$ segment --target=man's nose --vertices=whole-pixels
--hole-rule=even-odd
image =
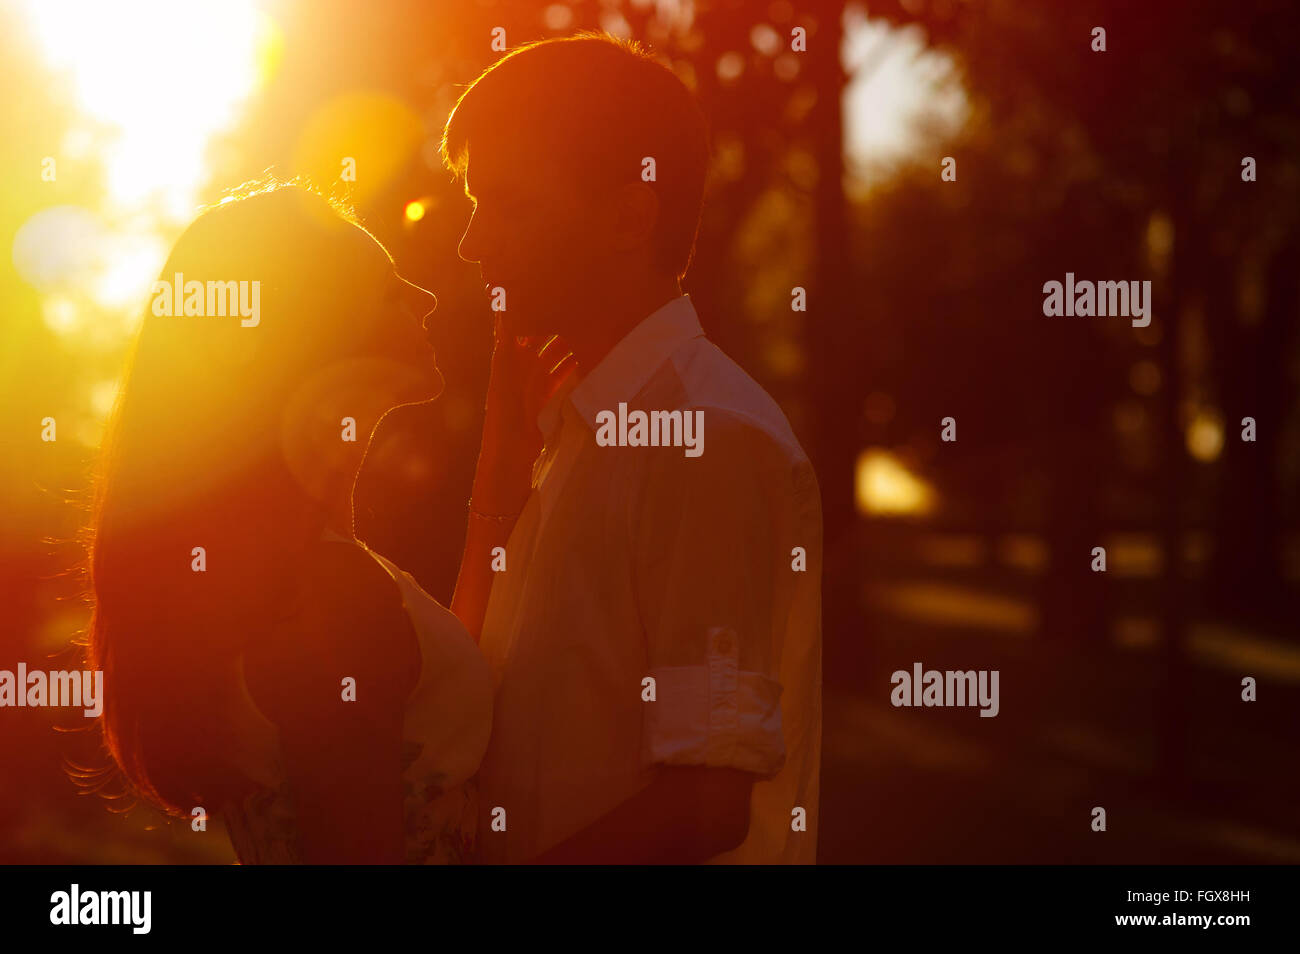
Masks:
[[[470,263],[480,263],[482,256],[480,245],[480,234],[482,230],[481,218],[476,211],[472,214],[458,247],[458,254],[461,259]]]

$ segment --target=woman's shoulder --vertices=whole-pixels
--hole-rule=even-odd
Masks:
[[[451,634],[458,639],[472,640],[462,622],[445,606],[427,592],[415,577],[376,551],[369,551],[369,555],[383,567],[397,586],[408,614],[417,628],[424,634],[442,635]]]
[[[350,617],[368,613],[391,613],[402,608],[402,595],[392,578],[364,546],[354,541],[338,541],[326,540],[318,543],[303,553],[300,595],[309,601],[302,604],[302,609],[325,607]]]
[[[340,699],[351,697],[362,707],[400,705],[418,681],[421,665],[420,645],[396,581],[361,547],[353,543],[322,542],[303,553],[294,579],[293,594],[283,616],[251,641],[245,656],[245,673],[249,690],[261,709],[276,722],[318,719],[322,711],[337,712]]]

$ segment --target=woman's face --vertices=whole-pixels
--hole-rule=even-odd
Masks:
[[[433,293],[402,278],[392,267],[386,277],[376,320],[390,354],[416,373],[415,387],[422,392],[413,400],[429,400],[438,396],[444,388],[444,381],[436,363],[436,356],[425,329],[425,319],[436,309],[436,299]]]
[[[356,357],[379,358],[391,368],[391,374],[379,385],[390,393],[391,405],[432,400],[442,393],[444,381],[436,363],[436,357],[425,328],[425,320],[436,308],[437,301],[433,293],[403,278],[386,252],[369,234],[358,228],[357,232],[364,238],[365,249],[362,270],[372,284],[368,299],[372,304],[359,331]]]
[[[308,493],[319,497],[328,496],[339,475],[354,476],[377,422],[395,406],[433,400],[445,387],[423,324],[436,306],[435,295],[401,278],[386,251],[364,230],[356,228],[357,243],[345,259],[350,279],[345,283],[351,327],[339,328],[326,348],[330,357],[311,366],[285,402],[281,426],[281,443],[285,461]]]

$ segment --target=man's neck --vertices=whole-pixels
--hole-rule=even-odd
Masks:
[[[572,349],[580,374],[586,374],[593,368],[634,328],[644,319],[670,301],[682,295],[680,284],[676,277],[654,281],[642,289],[620,294],[618,298],[600,302],[597,311],[584,324],[584,333],[565,339]]]

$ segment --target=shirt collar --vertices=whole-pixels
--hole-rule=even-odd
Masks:
[[[640,322],[589,372],[573,383],[568,382],[553,396],[539,416],[542,433],[549,434],[566,400],[594,433],[596,414],[602,410],[611,410],[636,395],[660,366],[686,341],[704,334],[689,295],[684,294],[669,301]]]

